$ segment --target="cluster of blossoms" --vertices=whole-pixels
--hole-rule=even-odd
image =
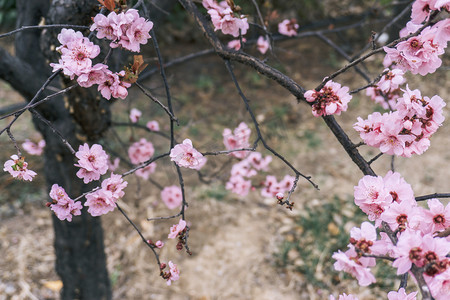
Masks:
[[[305,92],[304,96],[308,102],[313,102],[312,107],[312,111],[313,115],[317,117],[322,116],[335,114],[340,115],[341,111],[346,111],[348,107],[348,104],[353,97],[349,94],[349,88],[345,86],[343,87],[338,83],[334,82],[330,80],[325,85],[320,91],[310,90]]]
[[[200,170],[205,164],[207,160],[201,153],[194,148],[191,139],[186,139],[180,144],[176,145],[171,149],[170,154],[171,161],[174,161],[178,166],[192,169],[196,170]]]
[[[61,46],[57,48],[62,54],[61,58],[58,63],[51,63],[54,72],[62,68],[64,74],[73,79],[78,76],[77,81],[80,86],[87,88],[96,84],[103,97],[109,100],[111,97],[124,99],[128,93],[127,88],[131,86],[130,84],[121,80],[120,77],[125,75],[124,70],[118,73],[114,73],[108,69],[107,65],[100,63],[92,65],[92,61],[100,52],[100,47],[90,42],[88,38],[84,37],[81,32],[76,32],[71,29],[62,29],[61,33],[57,36]]]
[[[180,219],[178,224],[173,225],[170,229],[170,232],[168,236],[169,239],[174,239],[178,238],[178,241],[176,247],[177,250],[181,250],[183,249],[183,245],[185,245],[186,241],[185,233],[186,233],[188,229],[186,221],[182,219]]]
[[[246,196],[249,192],[252,186],[251,180],[245,180],[256,175],[257,175],[257,171],[266,171],[269,164],[272,160],[272,156],[267,156],[263,158],[262,154],[258,152],[253,152],[246,157],[246,158],[235,164],[233,166],[231,170],[231,175],[228,182],[226,184],[226,189],[232,191],[232,192],[241,196]]]
[[[266,197],[272,198],[273,197],[282,198],[284,193],[285,193],[292,189],[294,183],[295,177],[289,175],[285,175],[285,177],[279,182],[277,182],[276,176],[268,175],[266,178],[265,182],[263,184],[264,186],[261,191],[261,196]]]
[[[280,34],[288,36],[293,36],[297,35],[297,31],[299,27],[296,20],[294,19],[290,19],[292,20],[285,19],[287,20],[284,20],[280,23],[278,25],[278,30]]]
[[[138,165],[143,163],[149,160],[153,155],[155,151],[152,143],[148,141],[144,138],[142,138],[137,142],[133,143],[129,148],[128,153],[131,163]],[[141,177],[146,180],[149,178],[150,174],[154,173],[157,166],[155,162],[149,163],[149,165],[139,169],[135,173],[136,175]]]
[[[391,69],[386,69],[382,72],[386,72],[375,86],[367,88],[366,95],[370,97],[374,102],[379,104],[385,109],[393,109],[396,105],[396,100],[400,97],[401,91],[399,87],[400,85],[405,83],[404,73],[401,69],[397,69],[389,70]]]
[[[383,63],[387,66],[394,64],[395,68],[399,68],[405,71],[409,70],[413,74],[419,74],[423,76],[429,73],[433,73],[441,66],[442,61],[438,56],[443,54],[450,38],[450,19],[445,19],[432,26],[426,27],[419,35],[410,38],[397,44],[395,48],[383,47],[387,55]],[[413,21],[409,22],[404,30],[400,31],[400,36],[403,37],[415,32],[422,26],[414,22],[414,17]],[[424,1],[416,1],[415,4],[420,2]]]
[[[411,186],[397,173],[389,171],[384,178],[380,176],[364,176],[356,187],[354,192],[355,202],[368,216],[369,220],[375,221],[375,226],[368,222],[364,222],[360,228],[352,228],[349,249],[345,252],[338,251],[332,257],[336,259],[335,270],[342,270],[351,274],[357,278],[360,285],[365,286],[376,281],[370,270],[375,264],[375,258],[364,255],[379,256],[387,255],[393,258],[392,266],[396,268],[398,275],[408,272],[414,265],[423,270],[424,277],[433,296],[437,299],[448,299],[450,295],[450,262],[447,256],[450,250],[450,240],[439,237],[436,233],[444,231],[450,227],[450,203],[445,206],[437,199],[428,200],[428,210],[417,205]],[[376,228],[382,225],[384,221],[396,234],[397,242],[393,243],[384,232],[380,233],[381,239],[377,237]]]
[[[41,140],[37,143],[35,143],[31,141],[28,139],[27,138],[23,144],[22,142],[22,146],[23,148],[27,153],[31,155],[35,155],[40,156],[42,153],[45,146],[46,145],[45,140]]]
[[[108,169],[108,165],[109,157],[103,149],[101,145],[95,144],[90,148],[86,142],[84,145],[80,145],[78,150],[75,155],[78,159],[78,163],[74,165],[80,168],[76,175],[83,180],[85,184],[95,180],[99,180],[101,175],[105,174]]]
[[[246,148],[250,147],[249,140],[251,134],[251,130],[246,123],[242,122],[232,132],[230,128],[225,128],[223,132],[223,142],[227,150],[232,150]],[[247,151],[235,151],[228,154],[240,159],[244,158],[250,153]]]
[[[111,173],[111,177],[102,181],[101,187],[100,189],[86,195],[86,201],[84,205],[89,207],[87,212],[94,216],[99,216],[107,213],[115,209],[117,200],[118,200],[124,196],[123,189],[129,184],[123,180],[121,175],[118,175]]]
[[[98,13],[93,19],[94,23],[90,29],[92,31],[97,30],[97,38],[101,39],[105,38],[112,41],[109,46],[112,48],[116,48],[120,46],[133,52],[140,52],[140,44],[147,44],[147,42],[151,37],[149,33],[153,26],[152,22],[144,18],[140,17],[138,11],[134,9],[130,9],[125,12],[117,13],[113,11],[106,16]]]
[[[64,28],[58,36],[58,39],[61,44],[57,49],[62,53],[61,57],[58,63],[50,63],[54,71],[62,69],[64,74],[73,79],[77,76],[77,81],[80,86],[87,88],[96,84],[103,97],[109,100],[112,97],[125,99],[128,94],[127,89],[132,85],[128,82],[124,81],[125,71],[115,72],[110,71],[107,65],[100,63],[93,65],[92,60],[98,56],[101,48],[93,43],[80,32]],[[98,39],[106,38],[112,41],[110,44],[110,48],[122,47],[131,51],[140,52],[140,44],[146,44],[150,37],[149,32],[153,28],[153,23],[139,16],[138,11],[134,9],[130,9],[125,12],[118,13],[110,12],[107,17],[98,13],[94,18],[94,23],[89,30],[93,31],[96,30]]]
[[[176,186],[168,186],[170,187],[165,187],[161,192],[161,196],[162,200],[166,206],[170,209],[174,209],[178,207],[182,204],[182,192],[180,187]]]
[[[429,148],[431,135],[435,133],[444,120],[443,111],[443,107],[446,105],[442,98],[436,95],[431,98],[426,97],[422,97],[419,90],[411,90],[407,87],[402,98],[398,98],[395,107],[395,111],[382,114],[376,112],[368,116],[367,120],[358,117],[358,122],[354,124],[354,128],[359,132],[361,137],[367,145],[380,148],[381,151],[388,154],[409,157],[413,154],[421,154]]]
[[[237,37],[241,34],[241,35],[245,35],[249,27],[249,25],[246,17],[238,14],[236,7],[231,7],[226,1],[222,1],[218,3],[214,0],[203,0],[202,3],[207,10],[216,31],[221,30],[223,34],[228,34]]]
[[[80,201],[75,201],[70,198],[67,194],[63,188],[54,183],[49,194],[51,199],[53,200],[52,203],[47,204],[55,214],[60,220],[66,220],[70,222],[72,221],[72,216],[82,215],[81,214],[82,205]]]
[[[34,176],[38,174],[37,173],[33,171],[28,169],[28,164],[29,163],[25,162],[24,157],[19,157],[16,155],[11,155],[11,160],[7,160],[4,164],[4,171],[9,173],[15,178],[22,180],[32,181]]]

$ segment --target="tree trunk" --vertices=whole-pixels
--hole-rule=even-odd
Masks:
[[[112,299],[111,287],[106,266],[106,258],[104,250],[103,233],[100,218],[90,216],[84,208],[81,216],[74,217],[72,222],[61,221],[53,214],[53,224],[55,235],[56,270],[63,283],[60,299]],[[38,106],[36,110],[54,126],[76,150],[84,142],[95,142],[109,126],[110,122],[109,106],[105,100],[100,100],[97,92],[86,89],[78,88],[65,95]],[[46,24],[68,24],[87,25],[91,22],[90,18],[98,12],[98,2],[93,0],[55,0],[50,3],[48,0],[31,1],[17,0],[18,26],[37,25],[44,16]],[[45,157],[45,173],[47,181],[47,190],[56,183],[64,187],[71,198],[90,190],[93,186],[86,185],[75,175],[78,169],[74,165],[76,159],[54,132],[39,119],[34,117],[33,121],[46,140]],[[61,29],[49,30],[24,31],[16,36],[16,56],[33,68],[35,77],[33,86],[41,86],[51,73],[49,62],[57,62],[59,55],[53,49],[60,44],[55,38]],[[29,101],[37,90],[37,89],[21,92]],[[51,86],[60,84],[56,78]],[[49,94],[44,91],[43,96]]]

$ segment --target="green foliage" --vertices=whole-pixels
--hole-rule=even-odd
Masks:
[[[17,13],[16,11],[15,0],[0,0],[0,26],[1,28],[6,27],[10,27],[14,26],[15,21]]]

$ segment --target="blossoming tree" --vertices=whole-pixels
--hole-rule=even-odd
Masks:
[[[48,24],[21,28],[6,35],[17,34],[17,56],[12,56],[2,49],[0,77],[11,83],[29,102],[26,106],[2,117],[12,119],[1,132],[7,134],[17,150],[4,164],[4,170],[18,180],[31,181],[37,174],[30,167],[21,150],[37,155],[44,149],[49,196],[48,207],[54,213],[55,245],[57,256],[57,270],[64,283],[62,294],[63,299],[83,298],[90,299],[112,298],[104,261],[103,240],[99,217],[117,209],[138,232],[143,242],[155,256],[157,271],[169,286],[180,277],[180,271],[173,261],[163,262],[157,251],[164,246],[164,241],[153,241],[143,235],[136,224],[120,207],[128,183],[124,178],[133,174],[147,180],[158,170],[157,160],[170,160],[174,164],[179,184],[161,188],[161,199],[169,209],[180,210],[177,214],[162,218],[175,220],[166,238],[177,240],[176,248],[191,254],[188,242],[190,227],[186,213],[187,201],[184,189],[183,169],[201,170],[208,162],[207,156],[228,155],[235,159],[225,188],[242,197],[255,190],[254,176],[262,172],[267,175],[259,194],[289,209],[293,209],[296,189],[299,180],[304,180],[314,188],[319,188],[311,177],[304,174],[269,143],[263,133],[247,97],[242,90],[233,70],[233,63],[245,64],[283,87],[299,100],[310,105],[312,114],[323,120],[364,176],[354,188],[354,202],[367,216],[368,220],[350,231],[348,250],[334,253],[335,269],[352,274],[362,287],[377,281],[370,269],[381,259],[390,261],[403,281],[398,290],[387,293],[388,299],[414,299],[419,291],[424,299],[448,299],[450,295],[449,241],[450,209],[439,200],[450,196],[446,193],[415,197],[412,188],[400,173],[389,170],[384,177],[375,174],[370,164],[380,155],[405,156],[421,155],[429,148],[431,137],[443,123],[445,101],[439,96],[422,96],[421,91],[405,84],[405,71],[423,76],[436,71],[442,64],[441,57],[450,39],[450,1],[418,0],[412,4],[411,20],[400,33],[400,38],[377,49],[374,37],[372,50],[365,49],[353,59],[344,54],[349,61],[347,65],[327,76],[314,89],[308,90],[285,74],[246,52],[244,48],[254,45],[261,54],[269,56],[278,38],[300,38],[303,32],[295,19],[287,19],[277,23],[278,34],[271,33],[269,25],[262,17],[258,4],[254,0],[256,15],[252,17],[233,1],[202,0],[201,5],[189,0],[179,1],[203,33],[217,55],[222,59],[232,81],[252,120],[250,126],[242,121],[235,129],[224,128],[223,133],[224,150],[203,153],[188,136],[176,141],[175,130],[180,112],[174,112],[170,88],[165,73],[165,65],[155,34],[155,23],[151,19],[144,1],[138,1],[133,8],[123,0],[67,1],[48,3],[17,1],[23,17],[18,20],[21,26],[38,24],[42,15]],[[113,160],[98,141],[111,124],[109,107],[112,99],[127,99],[129,88],[137,87],[166,114],[169,126],[167,150],[157,155],[152,142],[144,138],[128,145],[126,161]],[[155,48],[166,95],[165,104],[139,83],[146,65],[142,55],[135,55],[131,66],[116,71],[112,67],[122,52],[137,54],[146,46]],[[346,113],[353,94],[365,91],[375,101],[380,103],[388,111],[382,114],[378,112],[356,119],[353,128],[343,130],[334,116]],[[32,112],[36,126],[45,138],[45,142],[17,144],[13,134],[14,122],[26,111]],[[384,70],[378,70],[376,78],[372,78],[357,66],[376,53],[385,53]],[[354,67],[367,82],[364,86],[351,90],[337,82],[338,76]],[[269,165],[275,159],[280,160],[290,172],[280,180],[270,173]],[[365,159],[357,149],[363,144],[380,149],[381,154],[372,160]],[[407,295],[405,289],[409,273],[417,284],[417,291]],[[130,126],[145,118],[139,110],[130,110]],[[359,144],[350,140],[345,130],[357,130],[363,142]],[[318,31],[303,34],[317,35],[342,54],[342,49]],[[149,121],[145,127],[149,132],[160,132],[160,125],[154,121]],[[261,35],[254,41],[245,37],[251,29]],[[47,88],[57,82],[56,77],[61,79],[57,93]],[[130,167],[120,174],[115,173],[121,163]],[[265,157],[257,150],[258,145],[272,154]],[[224,36],[234,37],[226,46],[221,42]],[[428,199],[428,210],[416,203]],[[352,295],[342,294],[338,299],[357,299]],[[40,48],[38,40],[46,42],[50,47]],[[251,141],[252,129],[257,137]],[[77,24],[66,24],[74,18]],[[401,14],[408,13],[409,5]]]

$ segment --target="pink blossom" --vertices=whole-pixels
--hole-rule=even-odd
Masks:
[[[231,49],[233,49],[237,51],[240,50],[241,46],[241,40],[237,39],[235,39],[228,42],[227,47]],[[245,43],[247,40],[244,38],[242,38],[242,42]]]
[[[175,162],[178,166],[183,167],[199,170],[206,162],[206,158],[199,152],[194,148],[190,139],[185,139],[182,144],[175,145],[171,150],[170,153],[171,160]]]
[[[139,110],[135,108],[132,108],[130,112],[130,119],[132,123],[136,123],[138,122],[140,117],[142,116],[142,112]]]
[[[180,273],[178,269],[176,264],[172,263],[172,261],[170,261],[168,262],[169,266],[169,275],[167,279],[167,285],[170,286],[172,281],[176,281],[179,280],[179,275]]]
[[[91,42],[87,38],[83,37],[84,38],[74,38],[61,47],[60,50],[62,54],[58,64],[49,64],[53,67],[53,71],[60,69],[62,69],[65,75],[69,76],[72,80],[76,74],[77,77],[83,73],[88,73],[92,66],[92,59],[96,57],[100,52],[100,47],[96,45]]]
[[[414,197],[414,193],[410,184],[407,183],[401,175],[400,173],[389,170],[383,179],[384,183],[386,189],[392,197],[393,201],[398,203],[407,202],[412,206],[416,206],[416,202]]]
[[[141,138],[138,142],[133,143],[129,148],[128,150],[128,154],[130,159],[133,164],[139,164],[144,162],[150,159],[153,155],[155,151],[152,143],[148,141],[144,138]]]
[[[390,205],[381,215],[381,220],[389,224],[389,225],[392,230],[396,230],[400,227],[401,231],[407,228],[412,228],[416,229],[423,218],[421,210],[417,206],[416,204],[409,201],[404,201],[402,202],[395,202]]]
[[[86,72],[81,73],[77,79],[78,84],[83,87],[88,88],[86,87],[90,87],[95,84],[101,84],[105,82],[106,80],[106,75],[105,75],[108,70],[108,66],[100,63],[98,63],[91,68]]]
[[[250,165],[257,170],[261,170],[266,171],[268,166],[272,160],[272,156],[269,155],[263,158],[261,153],[257,152],[253,152],[248,155],[248,157],[244,160],[248,162],[249,162]]]
[[[225,34],[229,34],[237,38],[240,34],[245,35],[249,27],[249,26],[246,16],[236,16],[232,9],[228,5],[225,1],[221,2],[220,5],[215,5],[209,1],[203,4],[210,8],[207,11],[210,16],[215,29],[215,31],[220,30]]]
[[[392,291],[388,293],[387,298],[388,296],[388,300],[416,300],[416,296],[418,292],[413,292],[407,295],[404,288],[400,288],[396,293],[396,291]]]
[[[378,219],[388,205],[392,204],[392,197],[389,193],[385,188],[384,182],[382,177],[380,176],[375,177],[375,176],[366,175],[359,181],[358,186],[354,186],[354,190],[355,204],[359,206],[361,210],[368,214],[369,220],[374,221]]]
[[[389,110],[393,109],[396,105],[396,101],[400,96],[399,94],[401,93],[400,89],[390,90],[389,92],[385,93],[382,91],[377,87],[370,87],[366,89],[366,95],[370,97],[374,102],[380,104],[384,109]]]
[[[384,76],[383,75],[377,85],[384,93],[398,89],[401,84],[405,83],[405,78],[403,77],[404,73],[402,70],[398,69],[388,70],[390,69],[386,69],[382,72],[387,72]]]
[[[232,175],[229,180],[226,184],[226,190],[230,190],[234,193],[243,197],[244,197],[249,193],[251,186],[251,181],[249,180],[245,180],[242,176],[238,175]]]
[[[169,239],[175,239],[186,227],[186,221],[182,219],[180,219],[178,224],[173,225],[170,229],[170,232],[168,236]]]
[[[159,240],[156,242],[155,241],[155,246],[160,249],[164,246],[164,242],[163,242]]]
[[[393,248],[395,260],[392,265],[393,267],[397,268],[397,276],[405,273],[411,269],[413,263],[419,267],[423,267],[423,248],[422,237],[419,232],[407,229],[400,235],[397,245]]]
[[[40,140],[37,144],[33,142],[28,139],[27,138],[23,144],[22,142],[22,146],[23,148],[28,154],[33,155],[41,155],[45,146],[46,145],[45,140]]]
[[[84,205],[89,207],[87,212],[94,216],[99,216],[107,213],[114,210],[116,206],[116,200],[113,196],[112,192],[104,189],[100,189],[92,193],[86,194],[86,201]]]
[[[278,26],[278,30],[280,34],[288,36],[293,36],[297,35],[297,31],[299,27],[299,26],[294,18],[290,20],[286,19],[279,23]]]
[[[152,131],[158,131],[160,130],[159,123],[157,121],[153,120],[151,121],[149,121],[146,125],[147,128]]]
[[[106,78],[104,82],[100,83],[98,87],[98,91],[100,91],[102,95],[105,99],[110,100],[111,97],[125,99],[128,94],[127,88],[131,86],[131,84],[120,80],[119,76],[125,76],[124,70],[119,73],[114,73],[109,70],[105,70],[105,76]]]
[[[344,271],[352,275],[357,278],[358,282],[361,286],[367,286],[372,283],[376,282],[375,278],[368,267],[374,265],[374,260],[368,260],[364,257],[359,258],[357,254],[353,249],[349,249],[344,253],[339,250],[338,252],[333,254],[332,259],[333,257],[336,261],[334,264],[334,268],[338,271]]]
[[[353,97],[348,93],[349,89],[348,87],[343,87],[338,83],[329,80],[322,89],[318,92],[314,90],[308,90],[304,95],[308,102],[313,102],[312,107],[312,111],[313,115],[317,117],[326,115],[330,115],[335,114],[340,115],[341,112],[347,110],[348,104]]]
[[[387,251],[386,243],[381,240],[377,240],[377,235],[375,226],[368,222],[364,222],[361,224],[361,228],[353,227],[350,232],[350,242],[349,246],[350,248],[354,247],[363,253],[377,255],[385,255]]]
[[[447,268],[446,271],[433,277],[425,276],[424,276],[430,289],[431,293],[436,300],[446,300],[450,298],[450,268]]]
[[[270,47],[270,45],[269,40],[262,36],[259,36],[258,40],[257,41],[257,47],[258,51],[262,54],[265,54]]]
[[[56,184],[54,184],[51,188],[49,195],[53,202],[50,206],[51,210],[54,211],[56,216],[61,220],[66,220],[70,222],[72,221],[72,216],[80,215],[81,213],[82,206],[80,201],[75,202],[75,201],[69,198],[69,197],[63,188]]]
[[[57,47],[56,50],[60,50],[61,48],[66,47],[68,43],[75,41],[77,41],[83,39],[83,35],[82,33],[78,31],[76,33],[73,29],[69,29],[63,28],[57,37],[59,42],[61,43],[61,46]]]
[[[102,145],[94,144],[90,149],[88,144],[86,142],[84,145],[80,145],[78,152],[74,155],[79,159],[77,164],[74,165],[81,168],[77,173],[78,177],[83,179],[85,183],[95,180],[99,180],[100,176],[106,173],[108,169],[108,156],[101,146]]]
[[[227,150],[232,150],[244,148],[248,148],[250,146],[249,141],[250,136],[252,132],[245,122],[241,122],[237,128],[235,128],[233,132],[228,128],[225,128],[223,132],[223,141],[225,146]],[[246,157],[250,153],[247,151],[236,151],[229,154],[230,155],[241,159]]]
[[[123,189],[128,185],[128,182],[123,180],[122,176],[120,175],[111,173],[111,177],[102,181],[101,187],[103,190],[110,191],[112,195],[112,198],[117,199],[115,200],[122,198],[124,195]]]
[[[110,47],[115,48],[121,46],[126,49],[135,52],[140,52],[140,44],[146,44],[149,38],[151,38],[149,33],[153,26],[152,22],[140,17],[137,10],[133,9],[130,9],[125,12],[117,14],[114,12],[109,13],[106,17],[99,14],[94,17],[94,23],[90,29],[92,31],[97,30],[97,39],[106,38],[112,41]]]
[[[20,157],[20,158],[16,155],[12,155],[10,160],[6,161],[4,164],[4,169],[2,169],[6,172],[9,172],[13,177],[21,180],[32,181],[34,176],[38,174],[37,173],[33,171],[28,169],[28,164],[29,163],[25,162],[24,157]]]
[[[277,180],[275,176],[267,175],[264,183],[264,187],[261,191],[261,195],[264,197],[271,198],[275,197],[278,193],[283,193],[288,191],[292,188],[295,177],[293,177],[289,175],[285,175],[285,177],[279,182],[277,182]]]
[[[182,204],[182,192],[180,187],[176,186],[168,186],[170,187],[165,187],[161,192],[161,196],[162,200],[166,206],[170,209],[174,209],[178,207]]]
[[[257,171],[251,168],[253,167],[247,159],[245,159],[233,165],[231,171],[231,176],[240,176],[249,178],[254,176],[257,175]]]
[[[428,233],[433,233],[437,231],[442,231],[449,227],[450,227],[450,202],[445,206],[437,199],[431,199],[427,201],[429,210],[423,210],[424,218],[424,232]]]

